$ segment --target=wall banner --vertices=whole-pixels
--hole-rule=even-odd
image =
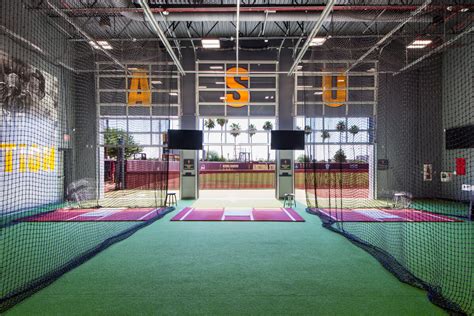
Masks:
[[[56,202],[62,199],[63,191],[62,177],[63,172],[61,157],[58,151],[62,137],[60,133],[58,116],[59,110],[59,83],[57,78],[42,69],[33,66],[22,60],[10,56],[4,52],[0,51],[0,194],[4,194],[6,198],[1,199],[0,206],[0,213],[8,213]]]

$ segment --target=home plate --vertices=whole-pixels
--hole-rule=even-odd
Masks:
[[[232,207],[228,208],[225,208],[223,213],[222,220],[253,220],[252,215],[252,208],[243,208]]]

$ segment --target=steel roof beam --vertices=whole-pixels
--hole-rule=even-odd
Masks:
[[[70,24],[86,39],[90,42],[96,43],[96,40],[93,38],[79,26],[66,14],[63,12],[57,7],[50,2],[50,0],[46,0],[46,2],[51,9],[56,12],[56,13],[62,17]],[[104,49],[99,45],[97,45],[97,49],[101,51],[103,53],[115,63],[123,69],[127,71],[127,67],[124,65],[116,58],[106,50]]]
[[[399,70],[399,71],[393,74],[394,76],[399,74],[402,72],[407,70],[411,68],[417,64],[448,46],[452,44],[459,39],[469,33],[474,31],[474,25],[472,25],[472,26],[468,28],[461,33],[451,39],[447,41],[443,44],[437,47],[431,51],[412,62]]]
[[[312,39],[316,36],[320,29],[323,23],[330,14],[335,3],[335,0],[329,0],[319,18],[313,28],[308,37],[303,45],[301,50],[297,56],[295,60],[288,73],[289,76],[293,75],[296,70],[298,65],[311,44]]]
[[[345,73],[349,72],[352,69],[368,56],[393,35],[412,19],[421,12],[430,4],[432,0],[426,0],[425,2],[409,15],[411,16],[406,20],[399,24],[382,38],[373,46],[357,60],[345,70]]]
[[[157,35],[161,40],[165,48],[175,64],[180,74],[184,76],[186,74],[183,67],[166,37],[166,35],[164,34],[145,0],[138,0],[140,5],[143,9],[143,11],[149,23]]]

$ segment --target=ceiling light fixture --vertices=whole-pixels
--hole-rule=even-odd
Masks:
[[[421,49],[426,47],[432,43],[432,40],[424,40],[418,39],[420,40],[415,40],[408,45],[407,48],[410,49]]]
[[[172,96],[176,96],[179,94],[176,92],[169,92],[169,95]]]
[[[99,41],[93,42],[95,41],[89,41],[89,43],[93,48],[98,49],[103,48],[101,49],[110,50],[114,48],[106,41]]]
[[[93,41],[89,41],[89,43],[93,48],[98,49],[100,48],[97,43]]]
[[[211,49],[220,48],[220,43],[219,39],[202,39],[202,47],[207,49]]]
[[[314,92],[314,95],[321,95],[324,93],[321,91],[318,91]]]
[[[151,83],[154,84],[158,84],[156,85],[162,84],[162,81],[156,80],[152,80]]]
[[[326,37],[314,37],[311,41],[309,45],[310,46],[322,46],[324,44],[327,39]]]
[[[210,66],[209,68],[213,70],[221,70],[224,68],[221,66]]]

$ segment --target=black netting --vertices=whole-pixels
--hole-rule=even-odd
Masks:
[[[452,312],[474,314],[474,259],[473,192],[469,190],[474,181],[473,157],[474,113],[472,86],[474,56],[471,13],[463,7],[435,1],[420,11],[379,24],[375,23],[362,27],[354,25],[352,38],[330,37],[335,31],[328,28],[324,45],[316,46],[308,53],[297,75],[297,114],[304,117],[309,141],[306,145],[306,163],[305,176],[308,211],[321,217],[324,226],[343,235],[376,257],[381,263],[401,280],[426,290],[432,302]],[[375,38],[366,38],[366,34],[381,34]],[[395,30],[391,37],[383,38],[390,30]],[[383,12],[379,18],[385,19]]]
[[[0,53],[0,225],[0,313],[107,247],[158,219],[172,209],[165,206],[168,181],[168,153],[166,149],[166,132],[176,121],[179,104],[179,78],[176,68],[159,41],[139,42],[117,42],[112,40],[123,29],[113,24],[114,16],[98,14],[94,17],[73,19],[58,13],[57,8],[66,9],[60,1],[1,1]],[[90,19],[97,20],[102,32],[92,32]]]

